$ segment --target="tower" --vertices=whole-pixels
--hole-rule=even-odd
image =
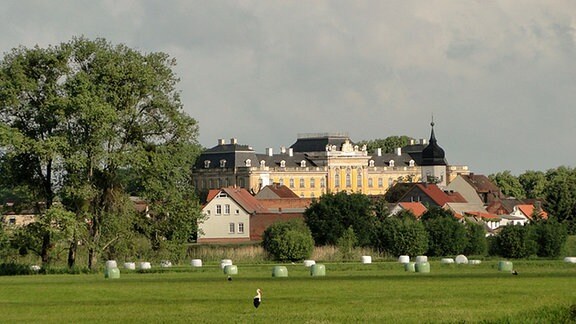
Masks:
[[[438,145],[435,137],[434,128],[435,123],[432,118],[431,127],[431,134],[428,146],[426,146],[422,152],[422,161],[421,165],[422,181],[431,183],[435,183],[439,186],[442,187],[447,185],[446,172],[447,174],[447,163],[445,159],[445,151]]]

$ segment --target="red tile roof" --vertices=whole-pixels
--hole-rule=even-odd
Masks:
[[[402,209],[410,211],[413,214],[418,218],[420,218],[427,210],[427,209],[422,203],[418,202],[400,202],[399,205]]]
[[[260,201],[255,198],[244,188],[237,188],[229,187],[216,190],[210,190],[207,198],[207,202],[209,202],[217,196],[220,192],[224,192],[250,214],[257,213],[263,213],[269,210],[261,204]]]
[[[451,202],[466,203],[467,201],[459,193],[455,192],[451,192],[447,193],[440,189],[436,184],[431,184],[419,183],[415,185],[439,206],[443,207],[446,203]]]
[[[517,207],[528,219],[532,220],[532,217],[535,211],[535,207],[533,205],[525,204],[520,204],[522,205],[517,205]],[[540,209],[540,214],[542,218],[546,219],[548,218],[548,214],[545,211],[541,210]]]

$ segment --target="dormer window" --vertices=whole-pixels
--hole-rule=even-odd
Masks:
[[[394,160],[390,160],[389,162],[389,166],[392,167],[394,167],[395,161]]]
[[[286,161],[285,160],[281,160],[280,162],[280,166],[281,168],[285,168],[286,166]]]
[[[303,168],[307,167],[306,166],[306,161],[304,160],[303,159],[300,163],[300,167]]]
[[[265,167],[266,162],[264,161],[266,160],[261,160],[260,163],[260,167],[263,167],[261,168]]]
[[[225,168],[226,164],[226,160],[222,159],[221,161],[220,159],[220,166],[221,168]]]
[[[205,160],[204,163],[204,168],[209,168],[210,166],[210,160]]]
[[[245,161],[245,166],[247,167],[251,167],[251,161],[252,160],[248,159],[246,160]]]
[[[415,161],[414,160],[410,160],[409,162],[409,166],[412,167],[416,166],[415,165]]]
[[[369,167],[374,167],[375,163],[375,161],[374,160],[370,160],[369,163]]]

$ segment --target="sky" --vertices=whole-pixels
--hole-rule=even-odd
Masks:
[[[48,46],[70,41],[74,36],[101,37],[114,44],[124,44],[144,53],[163,52],[175,58],[184,111],[199,122],[199,143],[208,148],[215,146],[220,138],[251,146],[261,154],[270,146],[277,153],[280,147],[293,145],[299,134],[345,132],[354,142],[404,134],[417,139],[430,137],[430,122],[433,114],[436,137],[450,164],[467,165],[474,173],[487,175],[508,170],[517,175],[529,170],[543,171],[561,166],[576,167],[576,0],[392,0],[356,1],[300,0],[223,1],[167,0],[160,1],[114,0],[4,0],[0,9],[0,54],[17,47]]]

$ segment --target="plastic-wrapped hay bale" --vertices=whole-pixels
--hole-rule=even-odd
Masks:
[[[146,270],[151,269],[151,263],[149,262],[140,262],[139,265],[139,269],[142,270]]]
[[[104,274],[105,278],[114,279],[119,279],[120,277],[120,270],[117,268],[106,268]]]
[[[481,260],[469,260],[468,264],[472,265],[476,265],[481,264]]]
[[[315,260],[304,260],[304,262],[303,262],[305,267],[310,267],[315,264],[316,264]]]
[[[416,263],[428,262],[428,260],[427,256],[426,256],[420,255],[422,256],[417,256],[415,260]]]
[[[510,261],[499,261],[498,266],[498,270],[501,271],[511,272],[513,269],[513,263]]]
[[[569,263],[576,263],[576,257],[565,257],[564,260],[564,262]]]
[[[131,270],[135,270],[136,266],[134,262],[125,262],[124,264],[124,268],[127,269]]]
[[[221,268],[222,269],[224,269],[226,265],[231,265],[233,264],[231,259],[222,259],[220,264]]]
[[[224,268],[224,274],[231,275],[237,275],[238,273],[238,269],[236,265],[226,265]]]
[[[404,264],[406,264],[410,262],[410,257],[407,255],[400,255],[398,259],[398,262]]]
[[[192,259],[191,262],[191,266],[194,267],[202,267],[202,260],[200,259]]]
[[[311,266],[310,269],[311,276],[325,276],[326,272],[325,267],[323,264],[315,264]]]
[[[372,259],[371,256],[362,256],[361,259],[362,263],[365,264],[370,264],[372,263]]]
[[[30,266],[30,270],[31,270],[35,272],[39,272],[41,269],[42,268],[38,265],[32,265]]]
[[[417,271],[415,269],[415,262],[406,262],[408,263],[404,263],[404,267],[405,271],[409,272],[413,272]]]
[[[106,268],[117,268],[117,262],[114,260],[110,260],[106,261]]]
[[[458,255],[457,257],[456,255],[455,262],[458,264],[467,264],[468,262],[468,258],[464,255]]]
[[[452,258],[442,258],[441,261],[442,264],[452,264],[454,263],[454,259]]]
[[[430,264],[427,262],[416,262],[415,265],[415,272],[422,273],[429,273],[430,271]]]
[[[161,261],[160,266],[164,268],[172,267],[172,265],[171,261],[166,260],[162,260],[164,261]]]
[[[284,266],[274,266],[272,272],[272,277],[288,277],[288,271],[286,267]]]

